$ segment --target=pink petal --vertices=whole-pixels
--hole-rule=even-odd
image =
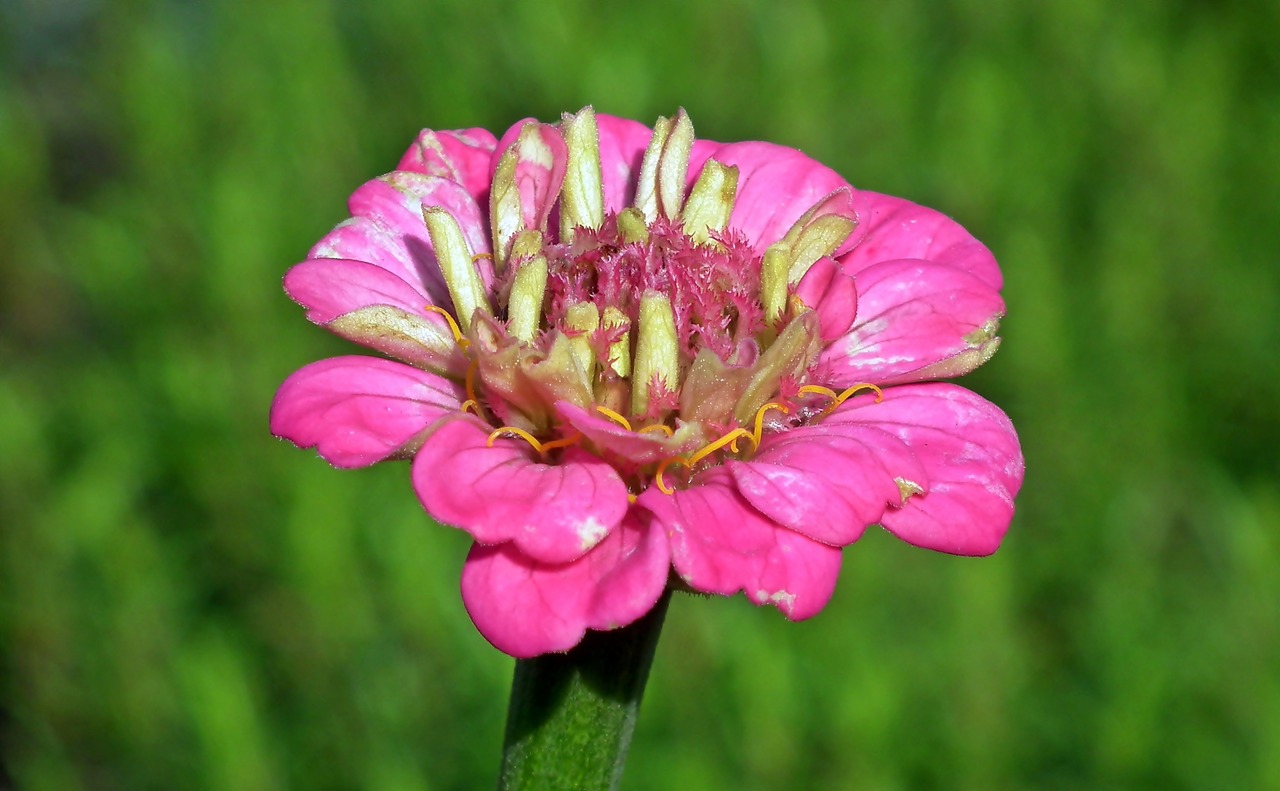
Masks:
[[[432,304],[448,307],[451,303],[423,217],[423,206],[442,206],[457,219],[473,254],[489,253],[487,226],[479,208],[462,185],[444,178],[405,172],[396,172],[364,184],[350,197],[349,206],[354,216],[338,226],[312,247],[311,258],[341,258],[368,262],[387,270],[429,297]],[[491,286],[491,274],[486,281],[486,286]]]
[[[993,330],[1006,309],[998,291],[983,281],[954,267],[917,260],[896,260],[872,265],[857,274],[858,314],[854,327],[844,336],[828,343],[822,357],[840,383],[872,382],[881,385],[963,374],[982,363],[994,352]]]
[[[479,205],[487,205],[491,171],[491,159],[498,139],[490,132],[479,127],[462,130],[436,132],[424,129],[397,166],[398,170],[443,177],[460,183]]]
[[[389,305],[425,317],[433,316],[443,322],[439,314],[423,310],[425,306],[434,303],[414,286],[386,269],[367,262],[332,258],[322,258],[305,261],[291,268],[284,277],[284,289],[293,300],[307,309],[307,318],[315,323],[323,325],[344,314],[373,305]]]
[[[599,135],[602,175],[606,212],[618,212],[633,204],[635,191],[635,177],[653,132],[652,128],[635,121],[602,114],[596,116]]]
[[[848,273],[858,275],[863,269],[881,262],[900,259],[918,259],[951,266],[971,274],[994,289],[1002,287],[1002,276],[995,259],[988,249],[952,219],[936,211],[899,198],[866,191],[856,191],[853,197],[853,207],[860,222],[849,240],[836,254]]]
[[[487,441],[491,428],[475,418],[462,417],[444,424],[430,436],[416,456],[413,466],[413,484],[425,509],[438,521],[463,529],[484,545],[513,542],[520,552],[544,563],[564,563],[581,557],[617,527],[629,507],[626,487],[612,467],[595,456],[575,448],[566,449],[558,463],[546,464],[524,439],[499,438],[488,448]]]
[[[764,436],[760,451],[749,461],[730,461],[725,464],[741,495],[762,514],[788,528],[828,545],[845,546],[857,540],[869,524],[878,523],[888,506],[900,503],[900,491],[894,478],[902,477],[927,482],[927,476],[909,449],[896,436],[872,426],[822,423]]]
[[[605,630],[626,626],[650,611],[662,594],[668,578],[670,553],[661,528],[643,509],[633,508],[620,526],[580,560],[557,566],[541,563],[524,556],[510,543],[494,546],[474,545],[464,567],[461,586],[464,603],[477,629],[498,649],[519,658],[567,650],[580,642],[587,629]]]
[[[338,259],[313,259],[292,267],[284,278],[284,287],[289,296],[307,309],[307,318],[340,336],[413,365],[462,379],[470,363],[452,337],[452,330],[441,314],[425,310],[429,300],[414,288],[386,270],[368,263]],[[408,315],[387,316],[398,311]]]
[[[564,177],[567,160],[567,150],[562,133],[554,125],[542,124],[530,118],[511,126],[499,142],[492,163],[495,168],[508,149],[516,146],[517,158],[515,181],[520,197],[525,228],[536,229],[545,228],[547,219],[558,196]],[[522,146],[519,140],[520,133],[529,124],[536,129],[534,140]]]
[[[741,231],[761,253],[768,245],[780,240],[800,217],[820,200],[838,189],[849,189],[848,183],[835,172],[794,149],[765,142],[746,142],[721,145],[715,148],[695,146],[690,165],[691,180],[699,174],[707,158],[712,158],[724,165],[733,165],[739,168],[738,192],[730,222],[730,228]]]
[[[651,510],[668,531],[673,564],[685,582],[698,591],[727,595],[743,590],[756,605],[773,604],[790,620],[800,620],[813,616],[823,608],[834,591],[841,561],[841,550],[807,538],[768,519],[739,494],[729,473],[722,466],[699,474],[690,488],[667,496],[653,486],[640,496],[640,503]]]
[[[795,292],[805,304],[819,313],[819,335],[825,343],[846,334],[854,322],[858,305],[857,288],[854,278],[844,273],[836,262],[828,257],[822,257],[812,265],[797,285]]]
[[[410,447],[420,434],[439,418],[457,411],[464,396],[460,387],[442,377],[395,362],[372,357],[348,356],[314,362],[289,376],[277,392],[271,409],[270,424],[272,433],[303,448],[316,447],[319,455],[337,467],[353,468],[374,464]]]
[[[589,412],[566,401],[558,401],[555,405],[557,413],[560,417],[599,449],[636,466],[659,463],[664,460],[696,449],[703,443],[700,435],[683,442],[660,433],[630,431],[619,424],[598,413]]]
[[[1010,523],[1014,508],[1013,498],[1021,487],[1024,473],[1024,461],[1013,425],[999,408],[966,389],[945,382],[886,388],[883,403],[876,404],[871,396],[860,396],[846,402],[825,420],[832,424],[860,423],[892,433],[912,449],[927,475],[927,482],[914,481],[925,493],[910,496],[902,507],[888,509],[881,522],[886,529],[911,544],[957,555],[985,555],[995,552]]]

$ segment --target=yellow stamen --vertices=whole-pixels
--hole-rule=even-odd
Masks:
[[[470,365],[465,376],[465,387],[466,393],[471,401],[478,403],[478,397],[475,390],[475,376],[478,371],[478,360],[473,360]]]
[[[816,394],[824,395],[834,401],[839,399],[839,396],[833,389],[821,386],[813,385],[806,385],[799,388],[797,395]]]
[[[464,338],[456,321],[450,313],[444,309],[434,305],[425,305],[425,311],[437,313],[444,317],[448,324],[454,337],[456,343],[465,351],[469,345],[469,340]]]
[[[488,436],[486,447],[492,447],[496,439],[500,437],[519,438],[524,440],[528,443],[540,454],[544,455],[551,450],[577,444],[582,438],[582,434],[576,434],[572,436],[546,442],[541,442],[526,431],[517,427],[505,426],[492,431]]]
[[[478,402],[474,399],[468,399],[461,404],[460,409],[463,413],[470,412],[478,416],[480,415]]]
[[[638,497],[634,494],[628,493],[627,497],[630,504],[636,504]]]
[[[770,402],[763,405],[757,412],[754,421],[754,432],[750,435],[752,439],[755,449],[759,447],[762,438],[763,422],[764,415],[771,409],[776,409],[780,411],[784,414],[789,414],[790,410],[784,405],[774,402]]]
[[[883,391],[877,386],[870,383],[859,383],[845,390],[835,398],[836,406],[840,405],[846,400],[858,392],[865,390],[875,391],[877,404],[883,402]]]
[[[690,467],[702,459],[729,444],[732,450],[737,451],[736,440],[741,437],[752,437],[751,433],[741,428],[737,428],[700,449],[690,456],[687,463]]]
[[[666,470],[673,464],[679,464],[687,468],[691,465],[686,459],[677,456],[664,460],[659,466],[655,474],[655,484],[662,493],[668,495],[674,494],[675,490],[666,485],[663,476]]]
[[[880,403],[884,400],[882,391],[878,386],[868,383],[858,383],[838,394],[830,388],[814,385],[806,385],[799,388],[798,395],[814,394],[827,396],[831,401],[827,406],[817,417],[821,417],[829,414],[855,394],[864,390],[874,391],[876,395],[876,403]]]
[[[539,453],[543,452],[543,444],[530,434],[522,429],[508,426],[497,429],[490,433],[487,440],[486,447],[492,447],[496,439],[500,437],[520,438],[525,440]]]
[[[621,414],[613,410],[603,406],[596,406],[597,411],[615,422],[628,431],[633,431],[630,422]]]
[[[757,412],[755,423],[755,434],[741,427],[735,428],[714,441],[706,445],[687,457],[678,456],[665,459],[659,466],[655,474],[655,485],[665,494],[673,494],[674,490],[667,486],[663,476],[667,469],[675,463],[690,469],[697,463],[713,453],[727,446],[734,452],[738,452],[738,440],[744,438],[751,440],[755,448],[759,446],[762,427],[763,415],[772,408],[789,414],[789,409],[781,404],[771,402],[761,407]],[[640,431],[656,428],[667,428],[660,423],[645,428]]]
[[[566,447],[579,443],[582,438],[582,434],[576,434],[571,436],[547,442],[541,444],[540,452],[544,453],[550,450],[560,448]]]
[[[645,433],[655,431],[663,432],[668,437],[674,436],[674,430],[670,427],[661,423],[657,423],[639,429],[637,433]]]
[[[490,253],[480,253],[472,255],[472,259],[473,263],[477,263],[481,260],[494,260],[494,256]]]

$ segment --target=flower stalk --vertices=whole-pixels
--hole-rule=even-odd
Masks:
[[[498,788],[502,791],[592,791],[617,788],[621,778],[642,697],[671,594],[669,589],[648,614],[626,627],[610,631],[589,632],[579,644],[564,653],[554,653],[516,661]]]

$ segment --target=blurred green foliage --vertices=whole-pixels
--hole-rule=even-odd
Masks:
[[[511,663],[470,627],[455,588],[466,537],[429,524],[410,492],[404,465],[343,473],[266,435],[266,412],[277,383],[306,361],[353,350],[308,324],[278,288],[280,274],[344,214],[345,195],[394,164],[420,127],[505,126],[528,114],[549,120],[583,105],[648,121],[682,104],[708,139],[767,139],[801,148],[864,187],[906,196],[954,215],[994,250],[1007,272],[1005,348],[968,383],[1007,408],[1023,437],[1029,473],[1012,533],[996,557],[970,561],[910,549],[877,532],[849,550],[838,595],[820,617],[798,626],[737,600],[678,598],[671,610],[625,782],[629,789],[1280,789],[1280,369],[1280,144],[1280,6],[1269,2],[830,3],[640,3],[318,2],[10,1],[0,12],[0,614],[2,755],[12,786],[28,789],[464,789],[489,787],[495,778]]]

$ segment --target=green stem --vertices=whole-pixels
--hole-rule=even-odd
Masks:
[[[605,632],[588,631],[581,643],[565,654],[553,654],[517,661],[508,713],[499,791],[560,791],[616,789],[621,778],[640,703],[671,593],[668,589],[650,613],[627,627]]]

